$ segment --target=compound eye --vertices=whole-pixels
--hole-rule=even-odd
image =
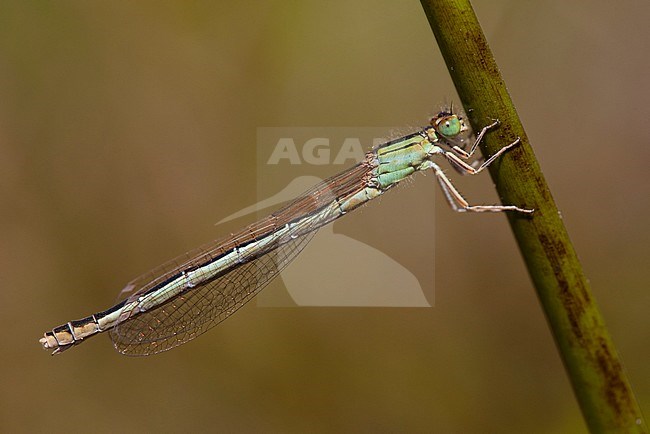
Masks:
[[[448,137],[452,137],[456,136],[461,133],[462,129],[462,121],[455,115],[449,115],[441,118],[437,120],[435,127],[438,132],[443,136]]]

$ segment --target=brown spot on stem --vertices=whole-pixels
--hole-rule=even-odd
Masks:
[[[566,313],[569,324],[573,335],[579,344],[584,344],[583,340],[584,334],[581,325],[581,320],[586,308],[585,303],[589,301],[584,298],[585,290],[575,291],[579,288],[572,288],[563,267],[567,256],[567,249],[561,241],[553,239],[545,234],[539,234],[540,241],[543,246],[550,263],[552,271],[558,284],[558,295]],[[579,282],[578,286],[583,285]]]
[[[634,403],[630,401],[631,393],[624,379],[624,375],[622,366],[616,355],[611,353],[609,345],[604,338],[599,337],[596,355],[596,360],[598,367],[601,372],[605,382],[604,387],[605,396],[609,405],[621,421],[624,421],[627,416],[625,410],[634,407]]]

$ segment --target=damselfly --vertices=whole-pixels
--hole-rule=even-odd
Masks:
[[[363,161],[347,170],[320,183],[278,211],[232,235],[174,259],[129,283],[120,294],[121,301],[109,309],[60,326],[44,334],[40,342],[45,349],[53,349],[53,355],[66,350],[101,332],[109,331],[115,347],[122,354],[138,356],[158,353],[188,342],[224,320],[250,300],[286,266],[291,262],[310,240],[318,229],[382,194],[416,172],[432,170],[452,210],[463,212],[491,212],[512,211],[529,215],[533,210],[511,205],[470,205],[457,190],[432,158],[440,156],[446,160],[460,173],[473,175],[481,172],[500,156],[520,143],[519,139],[501,149],[481,164],[479,159],[472,164],[467,163],[488,130],[498,125],[498,120],[482,129],[467,152],[463,145],[470,133],[461,117],[448,111],[443,111],[431,119],[430,124],[416,132],[380,145],[367,152]]]

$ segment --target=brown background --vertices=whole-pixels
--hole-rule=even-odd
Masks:
[[[54,359],[38,348],[37,338],[48,328],[110,306],[120,288],[133,277],[175,255],[219,236],[212,223],[256,201],[255,143],[257,126],[346,126],[417,125],[446,101],[457,99],[419,2],[270,2],[221,6],[222,2],[87,1],[15,2],[0,4],[0,314],[3,342],[0,357],[0,428],[5,432],[141,432],[145,431],[304,432],[362,431],[385,432],[582,432],[585,426],[504,216],[455,215],[446,208],[428,178],[422,177],[335,225],[336,231],[356,235],[358,227],[382,230],[385,236],[359,235],[415,272],[432,268],[412,254],[413,247],[429,241],[436,252],[434,309],[245,308],[229,321],[190,344],[155,358],[131,359],[117,354],[104,336]],[[648,229],[650,140],[648,2],[562,2],[475,1],[476,9],[645,411],[650,410]],[[456,181],[474,203],[497,200],[488,176]],[[435,241],[397,233],[405,221],[410,228],[435,220]]]

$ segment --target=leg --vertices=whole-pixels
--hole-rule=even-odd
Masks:
[[[447,151],[443,152],[443,155],[458,172],[462,174],[467,174],[474,175],[479,173],[493,162],[504,153],[521,143],[520,137],[515,140],[515,141],[508,145],[503,147],[488,159],[485,161],[477,168],[473,165],[467,163],[460,158],[455,153]]]
[[[434,163],[430,163],[439,184],[440,185],[447,200],[452,209],[457,212],[492,212],[515,211],[530,215],[534,210],[521,208],[513,205],[470,205],[464,197],[458,192],[449,179],[440,168]]]
[[[471,147],[469,152],[467,152],[461,148],[457,146],[453,146],[452,149],[457,155],[464,159],[470,158],[474,153],[487,131],[499,125],[500,122],[496,119],[493,123],[482,128]]]

